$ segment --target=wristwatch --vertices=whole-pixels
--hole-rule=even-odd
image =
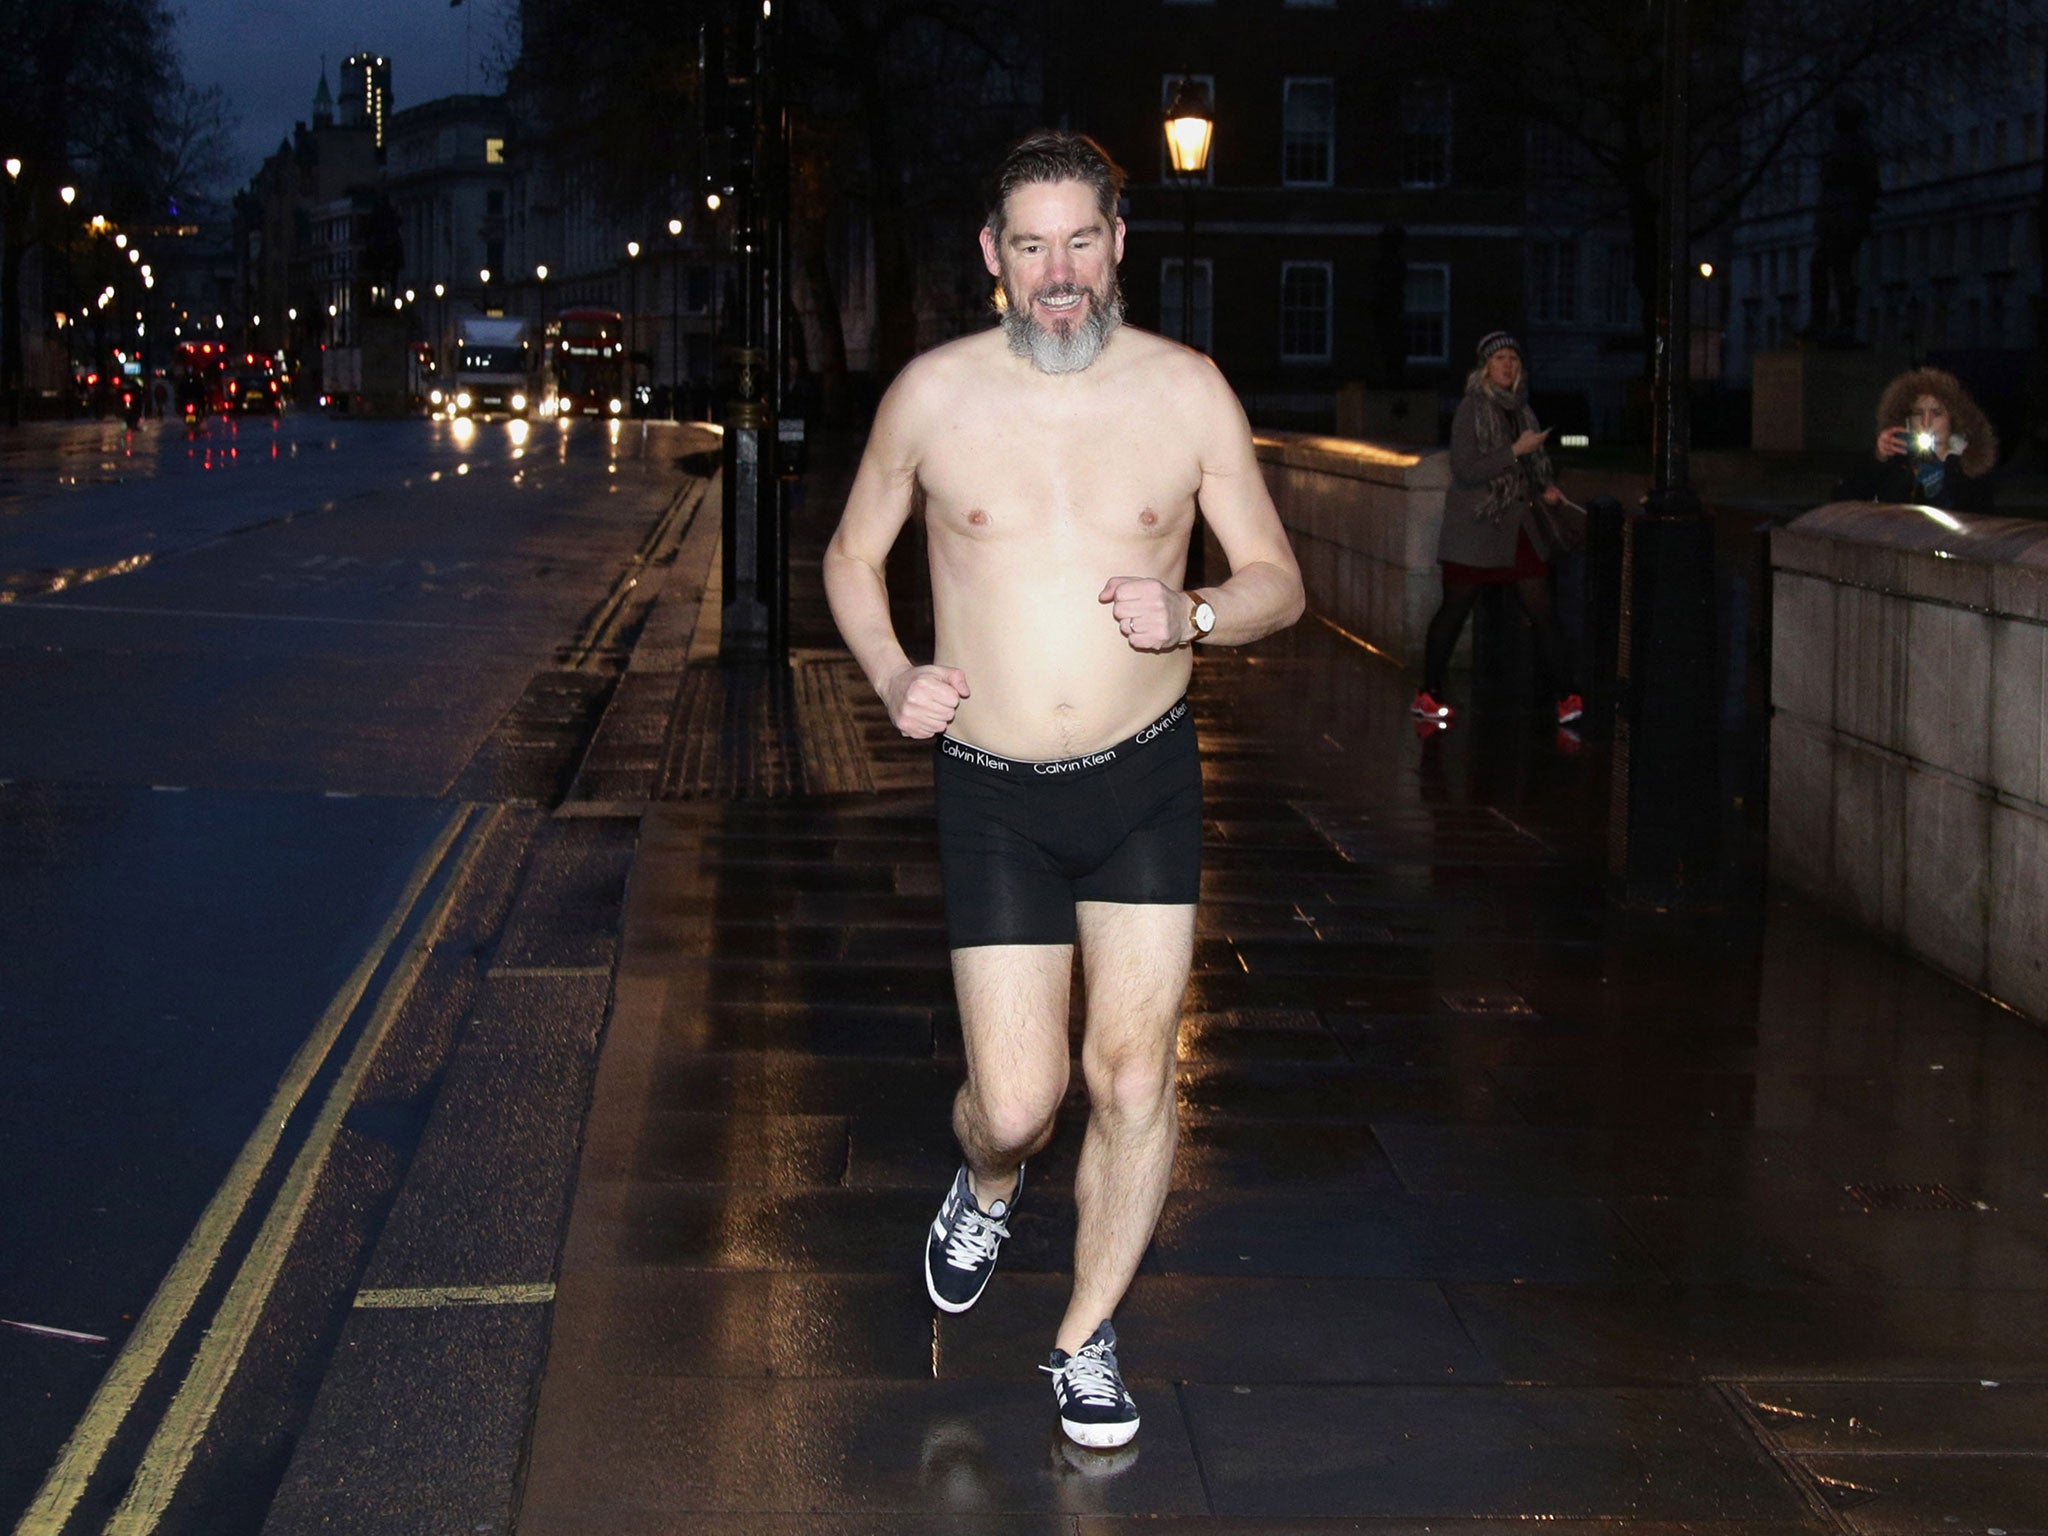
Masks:
[[[1189,622],[1194,631],[1193,639],[1207,638],[1215,628],[1216,618],[1212,606],[1196,592],[1185,593],[1191,603]]]

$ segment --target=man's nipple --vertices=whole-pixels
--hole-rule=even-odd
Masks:
[[[968,512],[967,520],[970,525],[978,527],[986,526],[989,521],[988,513],[981,509],[973,509]]]
[[[1142,527],[1150,528],[1156,525],[1159,520],[1158,516],[1150,507],[1141,510],[1138,516],[1138,521]]]

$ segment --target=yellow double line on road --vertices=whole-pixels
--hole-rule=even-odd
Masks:
[[[301,1224],[355,1092],[420,974],[454,906],[467,873],[504,812],[465,802],[451,814],[412,871],[392,913],[293,1058],[253,1132],[127,1340],[16,1530],[16,1536],[56,1536],[64,1529],[113,1441],[190,1315],[278,1150],[286,1128],[423,895],[468,828],[470,834],[437,897],[389,979],[282,1182],[116,1512],[105,1528],[109,1536],[147,1536],[167,1508],[234,1374]]]

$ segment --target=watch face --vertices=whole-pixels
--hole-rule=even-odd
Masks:
[[[1204,601],[1196,606],[1193,617],[1195,626],[1205,636],[1213,629],[1215,622],[1213,607]]]

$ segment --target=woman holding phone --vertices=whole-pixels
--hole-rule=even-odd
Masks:
[[[1572,681],[1568,646],[1552,612],[1546,558],[1561,551],[1539,547],[1541,532],[1531,518],[1530,501],[1564,502],[1543,446],[1549,430],[1539,428],[1531,409],[1520,344],[1509,332],[1496,330],[1482,339],[1452,426],[1450,453],[1451,484],[1447,491],[1438,549],[1444,596],[1427,632],[1423,686],[1411,709],[1419,720],[1445,725],[1455,712],[1443,699],[1452,650],[1483,588],[1510,585],[1530,620],[1544,683],[1556,701],[1556,723],[1566,726],[1583,714],[1583,702]]]
[[[1929,506],[1948,511],[1989,513],[1994,509],[1990,472],[1997,458],[1997,438],[1982,410],[1954,376],[1943,370],[1921,367],[1893,378],[1878,404],[1875,456],[1846,476],[1834,492],[1837,499]]]

